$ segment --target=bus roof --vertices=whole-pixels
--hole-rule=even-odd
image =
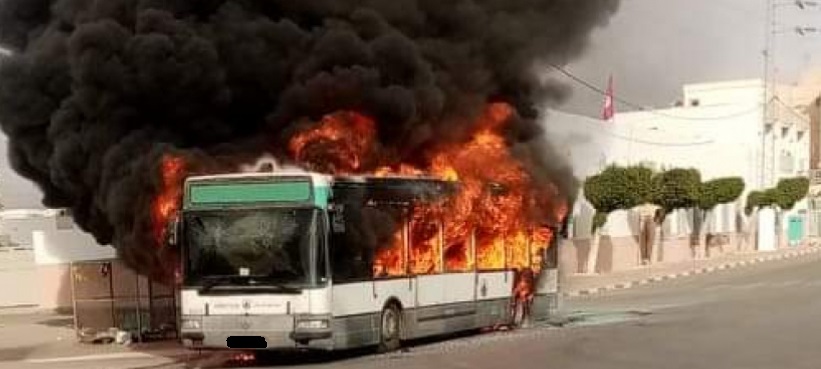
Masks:
[[[313,186],[318,189],[326,188],[325,192],[316,194],[314,200],[323,200],[318,203],[325,203],[330,199],[325,193],[340,201],[356,199],[365,199],[369,201],[393,203],[398,202],[404,203],[432,201],[453,195],[456,191],[458,183],[430,177],[418,176],[390,176],[346,175],[332,176],[302,171],[279,171],[275,172],[252,172],[191,177],[186,180],[187,188],[197,184],[256,181],[265,182],[278,182],[277,179],[305,179],[310,178]]]
[[[329,185],[332,181],[332,177],[326,175],[315,173],[300,171],[280,171],[276,172],[260,172],[236,173],[213,175],[188,177],[185,183],[208,182],[227,180],[258,179],[264,179],[310,177],[315,185]]]
[[[422,183],[455,184],[456,182],[425,176],[416,176],[394,175],[383,176],[363,175],[342,175],[334,176],[312,172],[298,171],[278,171],[276,172],[261,172],[235,173],[201,176],[194,176],[186,178],[186,182],[207,182],[223,180],[231,180],[252,179],[308,177],[311,178],[315,185],[328,184],[346,184],[363,183],[393,185],[404,183]]]

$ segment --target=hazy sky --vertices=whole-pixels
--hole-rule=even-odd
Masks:
[[[765,47],[766,0],[622,0],[621,9],[608,26],[596,33],[589,52],[580,60],[567,68],[574,74],[596,85],[605,86],[609,74],[614,76],[616,92],[620,97],[643,106],[667,106],[679,98],[682,85],[686,83],[748,78],[763,78],[763,51]],[[777,8],[778,34],[775,39],[775,64],[783,82],[793,83],[800,71],[821,62],[821,34],[804,37],[798,36],[793,29],[797,26],[809,26],[821,28],[821,7],[800,11],[793,0],[780,0]],[[575,94],[562,109],[570,111],[598,115],[601,109],[602,96],[583,88],[574,88]]]
[[[617,96],[643,106],[667,106],[680,97],[681,86],[685,83],[761,77],[763,73],[763,59],[766,0],[622,0],[621,9],[608,26],[596,33],[589,51],[585,56],[567,68],[574,74],[597,85],[605,86],[608,75],[614,75]],[[776,58],[782,80],[793,82],[800,71],[821,63],[821,34],[804,38],[796,36],[794,32],[784,32],[777,37]],[[5,207],[39,207],[40,196],[35,188],[11,172],[3,156],[0,165],[0,189]],[[792,0],[779,0],[778,15],[779,28],[784,31],[800,25],[821,28],[821,8],[799,11]],[[568,81],[574,88],[574,95],[561,109],[595,116],[600,113],[603,97]],[[5,139],[0,139],[0,151],[5,152]]]
[[[32,183],[16,174],[10,167],[6,153],[7,151],[7,139],[4,135],[0,134],[0,148],[2,155],[0,155],[0,203],[5,209],[22,208],[41,208],[41,192]]]

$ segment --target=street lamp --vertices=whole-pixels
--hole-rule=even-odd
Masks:
[[[809,7],[818,7],[819,5],[820,4],[816,1],[802,0],[795,0],[795,4],[798,8],[803,10]]]
[[[795,31],[798,35],[802,36],[806,36],[809,34],[814,34],[819,33],[819,29],[815,27],[802,27],[798,26],[800,27],[795,27]]]
[[[789,2],[775,2],[771,4],[772,8],[788,7],[795,6],[801,10],[804,10],[810,8],[817,8],[821,5],[818,1],[810,0],[796,0]]]

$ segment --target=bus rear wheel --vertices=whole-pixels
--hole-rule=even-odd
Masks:
[[[388,305],[383,311],[381,316],[380,333],[380,342],[378,348],[380,352],[390,352],[398,350],[401,346],[401,314],[399,309],[394,305]]]

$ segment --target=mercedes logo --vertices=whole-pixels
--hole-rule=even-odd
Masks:
[[[250,329],[251,325],[251,323],[249,321],[245,320],[243,321],[242,321],[240,325],[243,330],[247,330]]]

